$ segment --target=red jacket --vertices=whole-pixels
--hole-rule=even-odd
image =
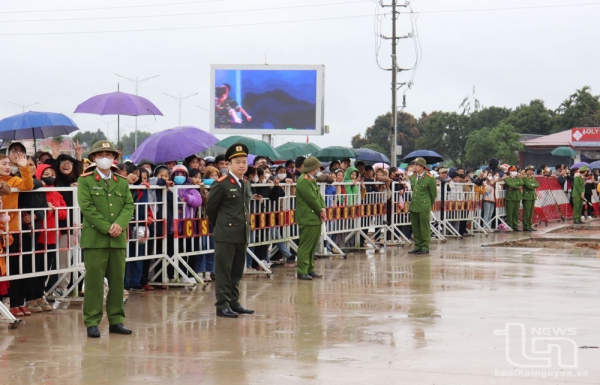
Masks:
[[[67,209],[57,210],[48,210],[46,216],[45,225],[47,230],[53,229],[57,229],[57,220],[65,220],[67,217]],[[57,235],[58,231],[54,230],[55,231],[41,231],[37,242],[44,245],[57,245]],[[58,192],[54,191],[47,191],[46,196],[47,202],[57,208],[67,206],[62,195]],[[36,178],[41,180],[41,175],[45,169],[51,167],[50,165],[42,164],[37,167],[36,174]],[[45,186],[51,188],[52,186]]]

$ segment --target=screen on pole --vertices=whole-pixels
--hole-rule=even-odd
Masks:
[[[218,134],[250,134],[321,135],[323,130],[323,104],[324,66],[318,65],[307,66],[293,65],[278,66],[266,65],[211,65],[211,74],[213,94],[211,100],[211,132]]]

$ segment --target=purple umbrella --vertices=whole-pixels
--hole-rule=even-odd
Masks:
[[[214,144],[219,141],[215,136],[200,129],[192,126],[184,126],[169,129],[152,134],[141,143],[131,156],[131,160],[135,163],[143,159],[147,159],[157,164],[169,161],[174,161],[181,160],[189,156],[205,150]]]
[[[126,115],[130,116],[151,115],[163,115],[161,111],[150,101],[142,97],[117,91],[112,93],[103,94],[94,96],[79,105],[74,112],[77,113],[87,113],[101,115]]]
[[[569,169],[578,169],[583,166],[589,166],[589,163],[585,162],[578,162],[569,167],[571,168]]]

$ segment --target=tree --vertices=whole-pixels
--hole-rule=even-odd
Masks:
[[[518,162],[518,151],[522,149],[523,145],[520,140],[520,135],[513,126],[502,121],[497,127],[491,128],[484,128],[470,133],[466,144],[466,154],[465,159],[468,165],[477,167],[483,164],[488,164],[489,159],[493,157],[499,159],[504,163],[515,164]]]
[[[130,155],[134,152],[135,148],[135,132],[121,136],[121,141],[122,153],[125,155]],[[138,131],[137,136],[138,141],[138,145],[142,143],[145,139],[151,135],[151,132],[142,131]]]
[[[587,127],[600,126],[600,96],[591,94],[591,87],[585,86],[578,90],[567,99],[563,101],[556,111],[556,117],[553,132],[558,132],[570,129],[576,127]]]
[[[392,122],[392,114],[389,112],[384,115],[381,115],[376,118],[373,126],[367,128],[364,137],[359,134],[354,136],[351,142],[353,148],[360,148],[370,144],[376,144],[386,151],[382,152],[389,156],[391,152],[390,149],[391,145],[390,140],[393,133]],[[403,112],[399,112],[397,118],[397,143],[402,145],[404,154],[414,150],[416,140],[419,135],[418,122],[416,118],[411,114]]]
[[[88,151],[92,148],[93,144],[100,140],[107,140],[107,137],[101,129],[99,129],[95,132],[90,131],[80,132],[73,136],[73,141],[79,141],[80,145],[84,146],[84,150]]]
[[[466,115],[453,112],[435,112],[427,116],[425,123],[419,126],[421,134],[416,143],[416,148],[431,150],[437,152],[444,157],[445,160],[450,160],[456,166],[464,166],[466,153],[465,148],[470,129],[469,125],[470,117]]]
[[[526,134],[549,135],[552,131],[555,113],[551,110],[546,108],[544,102],[541,100],[538,99],[530,101],[529,105],[522,104],[515,109],[505,121],[507,123],[513,126],[519,134]]]
[[[490,157],[495,154],[494,144],[491,140],[491,135],[492,129],[485,127],[485,128],[471,132],[468,136],[466,144],[466,149],[465,160],[469,165],[476,166],[483,164],[486,164]]]
[[[365,148],[382,153],[387,155],[387,151],[379,145],[375,143],[370,143],[372,144],[367,144],[361,147],[361,148]]]

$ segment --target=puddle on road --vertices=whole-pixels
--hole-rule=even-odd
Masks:
[[[556,239],[530,238],[528,239],[524,239],[486,245],[483,247],[504,247],[527,248],[536,248],[559,249],[570,249],[577,248],[581,249],[600,250],[600,242],[590,241],[585,242],[580,239],[566,239],[562,240]]]

